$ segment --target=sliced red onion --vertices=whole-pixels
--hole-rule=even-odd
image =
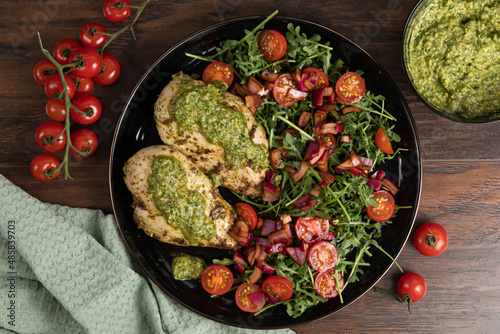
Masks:
[[[278,175],[275,172],[268,170],[266,170],[265,174],[267,182],[271,183],[272,185],[274,178]]]
[[[260,261],[256,266],[266,274],[271,275],[273,274],[275,270],[274,267],[273,267],[265,262],[266,261]]]
[[[255,238],[256,244],[258,244],[262,246],[267,246],[272,244],[270,240],[266,238],[261,237],[257,237]]]
[[[310,199],[309,195],[307,194],[304,195],[295,201],[293,202],[293,206],[294,205],[299,208],[303,207],[307,205]]]
[[[361,176],[364,174],[357,168],[352,168],[349,170],[350,174],[357,176]]]
[[[380,169],[373,173],[370,178],[372,178],[376,180],[382,181],[385,178],[386,172]]]
[[[292,89],[289,90],[287,96],[292,99],[304,101],[307,98],[308,94],[307,92],[292,88]]]
[[[343,128],[342,125],[337,123],[337,133],[342,133],[343,132]]]
[[[278,230],[270,235],[269,238],[269,242],[270,240],[271,244],[276,244],[281,243],[287,246],[288,246],[291,240],[291,239],[288,238],[287,233],[284,229],[280,229],[282,230]]]
[[[283,229],[283,223],[280,219],[276,221],[276,231],[278,231],[282,229]]]
[[[273,193],[275,193],[278,189],[278,187],[270,183],[271,182],[264,181],[264,188],[265,188],[269,191]]]
[[[322,186],[320,187],[326,188],[328,185],[328,183],[327,183],[323,181],[323,183],[322,181],[320,185]]]
[[[284,248],[285,248],[283,243],[278,243],[268,246],[264,246],[264,251],[268,254],[272,254],[280,252],[284,250]]]
[[[267,219],[265,220],[261,230],[261,235],[264,236],[268,236],[276,231],[276,222],[273,220]]]
[[[306,153],[304,157],[305,160],[309,160],[319,155],[320,149],[320,142],[318,141],[311,141],[307,149]]]
[[[373,160],[369,158],[365,157],[360,156],[362,157],[360,157],[361,163],[361,164],[365,166],[369,166],[372,167],[373,165]]]
[[[302,75],[300,83],[300,89],[306,91],[307,91],[307,88],[305,84],[305,80],[307,79],[308,75],[309,74],[303,73],[302,74]]]
[[[261,303],[262,299],[264,296],[262,292],[256,292],[254,293],[248,294],[247,296],[250,300],[251,303],[255,306],[259,305]]]
[[[307,243],[303,240],[301,240],[299,244],[299,249],[303,252],[307,252],[309,248],[309,244]]]
[[[270,303],[276,303],[278,300],[275,296],[270,293],[266,291],[263,291],[264,296],[265,296]]]
[[[304,206],[299,209],[302,211],[307,211],[313,207],[317,202],[317,199],[310,199],[308,203]]]
[[[395,195],[399,190],[399,189],[393,182],[386,178],[385,177],[382,181],[382,188],[388,191],[392,194]]]
[[[298,264],[302,266],[305,262],[307,252],[301,251],[299,247],[287,247],[286,250],[287,252],[294,261]]]
[[[292,220],[291,216],[289,214],[285,213],[281,215],[280,218],[283,222],[285,224],[287,224],[291,222]]]
[[[336,239],[335,234],[332,232],[328,232],[328,233],[324,239],[324,240],[331,241]]]
[[[371,178],[370,177],[367,181],[366,185],[369,187],[369,186],[373,186],[374,191],[380,190],[382,185],[382,181]]]
[[[248,262],[246,260],[243,255],[240,251],[236,251],[233,257],[233,261],[236,269],[241,273],[249,266]]]
[[[244,250],[244,255],[247,260],[253,251],[254,254],[255,252],[255,247],[249,247]]]
[[[324,92],[324,88],[319,88],[312,91],[312,97],[315,108],[323,105]]]
[[[254,235],[252,233],[248,233],[247,241],[241,244],[244,247],[248,247],[252,242],[254,238]]]

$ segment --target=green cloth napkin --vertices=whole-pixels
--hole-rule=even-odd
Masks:
[[[0,175],[0,332],[49,334],[68,333],[139,334],[156,333],[249,333],[254,331],[223,325],[195,314],[171,299],[154,284],[146,278],[126,247],[118,230],[114,217],[97,210],[73,208],[44,203],[32,197]],[[258,333],[294,333],[290,330],[260,331]]]

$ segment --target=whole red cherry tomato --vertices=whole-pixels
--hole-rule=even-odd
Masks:
[[[70,62],[70,58],[73,52],[82,47],[75,39],[65,38],[57,42],[53,50],[53,55],[56,60],[61,64],[67,64]]]
[[[55,99],[49,99],[46,104],[46,112],[48,117],[52,120],[56,122],[62,122],[66,120],[66,109],[65,102],[63,101],[59,101]]]
[[[103,13],[106,19],[110,22],[114,23],[123,21],[129,17],[131,13],[131,8],[125,6],[130,6],[131,4],[129,0],[106,0],[103,5]]]
[[[436,223],[425,223],[419,227],[416,231],[413,239],[416,249],[422,254],[426,256],[433,257],[440,255],[444,252],[448,245],[448,237],[445,229],[440,225]]]
[[[425,296],[427,289],[426,283],[423,277],[415,273],[407,273],[400,278],[398,282],[397,287],[398,294],[402,301],[408,301],[408,307],[409,309],[411,304],[420,300]]]
[[[60,100],[64,98],[62,94],[64,89],[60,76],[57,72],[56,74],[51,75],[45,84],[45,92],[47,96],[52,99]],[[74,96],[76,91],[76,87],[74,82],[72,78],[68,75],[64,73],[64,78],[66,82],[69,99],[72,99]]]
[[[107,33],[106,29],[99,23],[92,22],[84,25],[80,31],[79,36],[81,42],[83,46],[92,48],[96,49],[105,44],[108,39],[108,36],[99,32]]]
[[[71,117],[79,124],[86,125],[91,124],[97,121],[100,117],[102,113],[102,106],[99,100],[95,97],[89,94],[84,94],[74,99],[73,103],[72,101],[73,106],[80,110],[82,113],[72,108],[71,107],[70,113]]]
[[[47,59],[43,59],[36,64],[33,70],[33,76],[36,81],[39,85],[43,86],[51,75],[57,73],[57,71],[56,67],[51,61]]]
[[[38,128],[36,132],[35,137],[37,144],[44,150],[48,152],[56,152],[62,150],[66,145],[66,135],[64,131],[64,126],[59,123],[50,121],[41,124]]]
[[[79,157],[88,157],[94,153],[98,146],[98,139],[96,134],[92,131],[88,129],[80,129],[71,134],[70,139],[73,146],[79,151],[83,152],[83,155],[82,155],[71,148],[70,147],[69,152],[73,155]]]
[[[89,47],[82,47],[74,52],[71,57],[71,63],[79,59],[82,63],[78,66],[71,66],[72,71],[71,73],[79,77],[86,78],[90,78],[94,77],[100,73],[102,66],[102,59],[100,53],[94,49]]]
[[[94,88],[94,81],[92,78],[88,78],[76,77],[75,75],[74,79],[76,86],[76,92],[75,97],[77,97],[84,94],[91,94]]]
[[[35,157],[32,161],[30,165],[30,171],[33,177],[38,180],[42,182],[46,182],[55,179],[59,174],[61,170],[56,170],[60,167],[60,162],[58,158],[51,154],[47,153],[43,153]]]
[[[95,82],[101,85],[109,85],[115,82],[119,77],[121,72],[121,68],[116,58],[112,55],[107,53],[103,53],[102,62],[102,68],[99,74],[93,78]]]

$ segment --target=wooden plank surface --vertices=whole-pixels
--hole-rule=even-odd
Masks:
[[[101,13],[102,1],[22,0],[2,3],[0,34],[0,67],[2,71],[0,82],[0,124],[3,132],[0,138],[0,173],[29,193],[43,201],[76,207],[96,208],[112,213],[108,182],[109,155],[114,128],[126,98],[146,69],[164,52],[187,35],[221,20],[250,15],[266,15],[278,8],[281,15],[307,19],[328,26],[356,42],[381,63],[398,85],[406,99],[415,119],[421,146],[424,173],[421,203],[416,225],[433,220],[447,228],[450,240],[449,248],[441,257],[423,258],[409,242],[397,261],[405,270],[418,272],[427,279],[428,293],[423,300],[415,304],[410,315],[405,306],[371,290],[348,308],[325,319],[293,328],[298,333],[399,333],[403,332],[422,333],[438,332],[455,333],[495,333],[500,325],[500,233],[498,228],[500,193],[499,160],[498,123],[475,125],[456,123],[437,116],[420,102],[411,89],[401,68],[400,41],[406,19],[417,0],[364,1],[358,0],[343,2],[334,1],[298,0],[282,2],[230,0],[166,1],[151,1],[135,27],[137,41],[128,34],[121,37],[107,49],[117,57],[122,67],[122,74],[117,83],[108,87],[98,87],[94,92],[105,108],[101,121],[90,127],[100,133],[100,146],[95,155],[84,160],[72,160],[70,169],[73,180],[58,180],[44,185],[31,178],[28,167],[31,159],[41,152],[34,140],[35,129],[47,119],[44,110],[46,100],[43,90],[32,78],[32,67],[42,58],[34,32],[39,31],[48,50],[61,38],[77,38],[80,28],[89,21],[100,22],[113,31],[122,26],[107,24]],[[377,286],[393,292],[400,273],[393,267]]]

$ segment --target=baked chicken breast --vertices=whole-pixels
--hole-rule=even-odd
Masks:
[[[246,107],[241,98],[227,92],[225,86],[208,85],[179,72],[162,91],[155,105],[154,115],[160,137],[165,144],[171,145],[191,159],[205,174],[210,175],[213,181],[240,194],[256,197],[260,196],[262,192],[262,185],[268,165],[268,141],[263,127],[258,125],[250,110]]]
[[[142,149],[131,157],[124,166],[125,182],[133,196],[134,220],[137,224],[146,234],[163,242],[181,246],[213,247],[224,249],[239,249],[238,243],[228,233],[232,228],[237,216],[233,208],[221,196],[207,176],[203,174],[195,164],[180,152],[166,145],[157,145]]]

